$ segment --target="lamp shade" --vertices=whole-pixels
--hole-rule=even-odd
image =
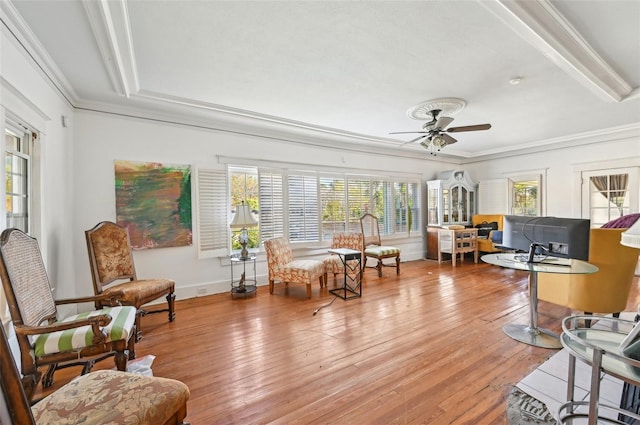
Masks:
[[[640,249],[640,219],[637,219],[635,223],[624,232],[621,235],[621,244],[632,248],[636,248]]]
[[[258,221],[254,217],[249,206],[243,202],[242,204],[236,206],[236,211],[230,226],[233,229],[238,229],[250,227],[257,225]]]

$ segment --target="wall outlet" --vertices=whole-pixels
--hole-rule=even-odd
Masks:
[[[207,289],[205,288],[198,288],[197,291],[197,295],[201,296],[202,295],[206,295],[207,293]]]

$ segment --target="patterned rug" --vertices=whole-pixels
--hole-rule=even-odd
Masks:
[[[507,405],[507,419],[509,425],[531,425],[535,424],[542,425],[557,425],[557,422],[544,404],[515,387],[514,387],[508,398]]]

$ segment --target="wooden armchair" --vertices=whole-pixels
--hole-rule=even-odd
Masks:
[[[348,232],[339,232],[332,235],[332,239],[331,248],[345,248],[362,251],[363,247],[363,237],[362,233]],[[325,269],[325,276],[327,276],[331,273],[335,276],[339,273],[344,273],[344,266],[339,256],[334,254],[324,258],[323,261]]]
[[[0,423],[22,425],[73,425],[78,424],[91,425],[120,424],[189,425],[182,422],[186,416],[186,404],[189,397],[189,390],[183,383],[170,379],[150,377],[130,373],[108,370],[91,373],[82,376],[65,385],[31,407],[20,378],[3,326],[0,326]]]
[[[128,229],[108,221],[103,221],[85,232],[94,290],[95,295],[119,292],[123,293],[122,304],[133,306],[137,309],[136,324],[137,331],[136,340],[140,340],[142,336],[141,323],[140,317],[146,314],[168,312],[168,318],[171,323],[175,318],[174,306],[175,296],[175,281],[168,279],[149,279],[139,280],[136,275]],[[166,296],[168,307],[164,309],[144,310],[142,306],[161,297]],[[101,308],[103,302],[98,301],[95,308]]]
[[[264,243],[267,259],[269,279],[269,292],[273,294],[275,281],[287,283],[302,283],[306,285],[308,298],[311,298],[312,293],[311,284],[313,280],[318,279],[321,288],[326,278],[324,269],[324,265],[322,261],[312,260],[294,260],[293,254],[289,243],[286,239],[281,237],[268,240]]]
[[[395,267],[398,275],[400,272],[400,249],[394,247],[382,245],[379,230],[378,218],[370,213],[365,213],[360,219],[361,229],[363,236],[363,249],[364,255],[363,268],[366,267],[368,257],[374,258],[378,261],[375,267],[378,272],[378,276],[382,278],[382,267]],[[386,264],[382,262],[387,258],[395,258],[395,264]]]
[[[89,372],[95,362],[114,354],[117,368],[122,371],[126,370],[127,360],[135,358],[134,341],[136,308],[116,305],[118,293],[105,294],[99,297],[89,297],[54,301],[46,272],[37,241],[18,229],[6,229],[0,236],[0,275],[20,350],[23,384],[27,394],[30,398],[41,377],[40,366],[49,366],[43,378],[43,388],[53,384],[53,374],[57,368],[83,365],[82,375]],[[77,314],[63,319],[58,319],[57,304],[97,302],[113,306],[90,312]]]

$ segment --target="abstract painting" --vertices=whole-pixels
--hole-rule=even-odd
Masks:
[[[133,249],[143,249],[192,245],[191,182],[191,169],[189,165],[181,165],[115,160],[115,179],[117,223],[128,228]]]

